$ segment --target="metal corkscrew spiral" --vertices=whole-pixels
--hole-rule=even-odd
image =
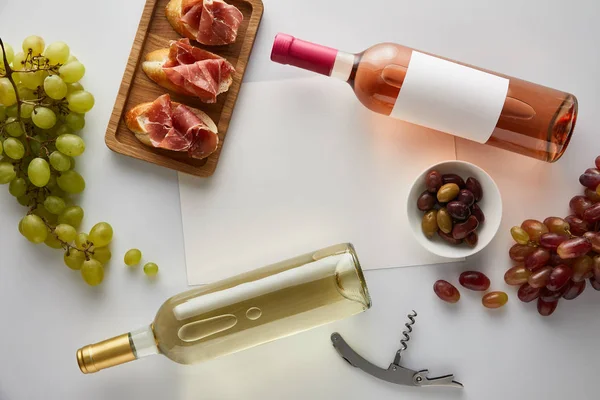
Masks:
[[[402,347],[399,349],[398,353],[401,353],[407,349],[407,342],[410,341],[410,334],[413,330],[412,325],[414,325],[416,321],[415,322],[415,318],[418,315],[416,311],[412,309],[412,313],[407,315],[407,316],[410,321],[405,324],[406,330],[402,332],[403,337],[400,341]]]

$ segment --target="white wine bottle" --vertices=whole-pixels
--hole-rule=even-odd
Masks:
[[[82,373],[91,373],[150,355],[161,354],[178,363],[191,364],[239,351],[362,312],[371,307],[371,301],[363,274],[353,246],[349,244],[340,244],[236,276],[177,295],[167,300],[159,310],[152,325],[98,343],[85,346],[77,351],[77,360]]]

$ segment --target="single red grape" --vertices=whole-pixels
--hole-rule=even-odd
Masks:
[[[576,282],[572,282],[568,287],[568,288],[563,295],[563,299],[570,300],[574,299],[580,295],[585,289],[586,285],[586,281],[584,280],[585,281]]]
[[[460,298],[460,294],[457,288],[448,282],[444,280],[439,280],[434,283],[433,289],[436,295],[442,300],[449,303],[454,303],[458,302]]]
[[[509,285],[520,286],[528,281],[528,279],[531,274],[530,270],[522,266],[515,266],[506,271],[504,278],[505,282]]]
[[[547,285],[549,280],[550,275],[552,271],[552,267],[543,267],[533,271],[528,280],[529,285],[535,288],[541,288]]]
[[[576,237],[568,240],[559,245],[557,249],[557,253],[560,257],[564,259],[575,258],[580,257],[588,253],[592,248],[591,244],[586,238],[582,237]]]
[[[539,243],[541,235],[549,231],[547,227],[542,222],[532,219],[528,219],[521,224],[521,228],[529,234],[530,240]]]
[[[565,265],[559,265],[552,270],[549,276],[547,285],[546,286],[549,290],[553,291],[557,291],[561,289],[570,281],[573,274],[573,270],[569,267]]]
[[[517,294],[519,299],[523,302],[527,303],[532,301],[538,298],[540,294],[540,288],[535,288],[528,284],[529,283],[524,283],[519,289]]]
[[[550,256],[550,252],[543,248],[537,248],[529,255],[525,259],[525,267],[533,271],[539,268],[545,266],[549,262]]]
[[[478,291],[486,291],[490,286],[490,281],[488,277],[484,274],[480,272],[476,271],[466,271],[461,273],[459,277],[459,283],[464,287],[471,290]]]
[[[558,302],[558,300],[550,302],[545,301],[540,298],[538,298],[537,309],[538,309],[538,313],[543,316],[550,316],[556,310]]]
[[[531,254],[537,249],[531,246],[518,244],[516,244],[511,247],[509,251],[509,255],[511,259],[518,262],[522,262]]]

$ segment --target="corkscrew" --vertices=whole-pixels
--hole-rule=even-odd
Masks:
[[[454,381],[454,376],[453,374],[432,378],[427,377],[429,373],[428,369],[416,371],[400,365],[402,353],[407,350],[413,328],[412,327],[416,321],[417,314],[413,309],[412,313],[407,316],[410,321],[405,324],[406,330],[402,331],[401,347],[397,351],[393,361],[387,369],[380,368],[365,359],[352,349],[339,333],[335,332],[331,336],[332,343],[339,355],[351,365],[379,379],[396,384],[421,387],[424,386],[444,386],[462,388],[463,386],[460,382]]]

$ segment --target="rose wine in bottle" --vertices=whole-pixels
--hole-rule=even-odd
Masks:
[[[323,249],[179,294],[167,300],[159,310],[152,325],[97,343],[85,346],[77,351],[78,364],[82,373],[91,373],[153,354],[161,354],[180,364],[192,364],[245,349],[359,313],[371,307],[371,301],[363,274],[352,244],[342,244]]]
[[[298,67],[344,80],[350,84],[359,100],[372,111],[478,142],[488,144],[548,162],[554,162],[562,156],[568,144],[575,126],[578,108],[576,97],[571,94],[415,50],[401,45],[390,43],[377,44],[361,53],[353,54],[297,39],[289,35],[279,33],[275,39],[271,55],[273,61]]]

